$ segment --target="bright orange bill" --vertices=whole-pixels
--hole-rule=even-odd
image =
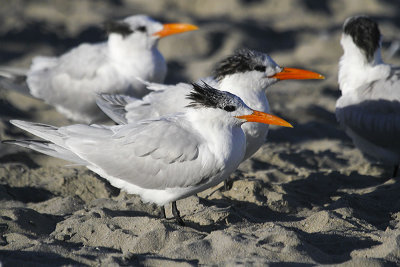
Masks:
[[[322,75],[318,73],[306,70],[293,68],[288,68],[284,67],[282,71],[270,77],[272,77],[281,80],[298,79],[296,80],[303,79],[324,79],[326,78]]]
[[[163,29],[160,31],[153,34],[161,38],[165,37],[170,35],[177,34],[189,31],[197,30],[198,28],[197,26],[189,24],[176,23],[173,23],[169,24],[163,24]]]
[[[284,120],[276,116],[266,113],[258,111],[253,111],[253,113],[249,115],[237,116],[236,117],[240,119],[244,119],[248,121],[249,122],[257,122],[267,124],[276,125],[293,128],[291,124]]]

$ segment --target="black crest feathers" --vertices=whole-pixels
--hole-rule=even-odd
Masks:
[[[263,59],[265,55],[259,52],[254,51],[247,49],[241,49],[236,51],[233,55],[229,56],[221,61],[215,68],[213,75],[214,75],[215,79],[220,80],[227,75],[254,70],[258,65],[256,64],[263,64],[255,62],[258,59]],[[265,72],[265,67],[264,70]]]
[[[361,49],[365,52],[368,61],[370,61],[374,58],[374,54],[380,45],[380,41],[381,35],[379,28],[376,22],[366,16],[360,16],[351,18],[345,23],[344,28],[344,33],[351,36],[355,44]]]
[[[108,34],[113,33],[118,33],[125,37],[126,36],[134,32],[132,30],[130,27],[130,25],[124,22],[118,21],[109,21],[104,23],[104,27],[106,31]]]
[[[199,84],[195,83],[192,84],[193,88],[192,92],[186,97],[191,100],[192,100],[187,107],[198,108],[202,108],[206,107],[211,108],[217,108],[222,109],[229,112],[233,112],[237,109],[238,101],[236,96],[228,92],[218,90],[214,88],[203,82],[203,84]]]
[[[192,83],[193,89],[191,93],[186,97],[191,100],[192,100],[188,106],[186,107],[192,107],[196,108],[203,107],[218,108],[218,105],[223,93],[220,91],[203,82],[203,84],[201,85],[197,83]]]

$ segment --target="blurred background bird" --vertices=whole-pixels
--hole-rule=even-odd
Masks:
[[[104,114],[97,107],[95,101],[95,93],[122,93],[138,97],[142,97],[149,92],[142,83],[138,82],[137,77],[156,82],[163,82],[167,71],[167,66],[163,57],[156,47],[159,39],[167,36],[197,29],[193,24],[162,24],[145,15],[134,15],[121,20],[107,22],[105,26],[109,36],[106,42],[95,44],[82,44],[58,57],[48,57],[38,56],[33,59],[31,67],[27,70],[4,67],[0,67],[0,86],[29,94],[37,98],[42,99],[70,119],[80,122],[91,123],[105,118]]]
[[[381,54],[381,41],[382,37],[377,22],[366,16],[355,16],[347,19],[344,24],[341,42],[344,52],[339,62],[339,83],[342,94],[336,104],[336,117],[341,125],[352,139],[355,145],[368,157],[394,166],[393,176],[397,175],[400,159],[400,67],[390,65],[383,62]]]

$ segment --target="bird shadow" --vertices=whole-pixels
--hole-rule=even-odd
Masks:
[[[64,266],[68,265],[77,266],[83,266],[85,265],[70,258],[64,257],[57,253],[49,252],[22,251],[20,250],[1,250],[0,256],[0,260],[4,266]]]
[[[199,266],[199,260],[195,259],[184,259],[170,258],[163,256],[157,255],[150,253],[140,253],[138,254],[133,254],[129,257],[125,257],[124,259],[117,259],[117,261],[120,265],[143,266],[147,266],[146,262],[149,260],[155,260],[157,261],[157,265],[163,266],[164,265],[171,265],[169,266],[179,265],[183,263],[186,265],[191,266]]]
[[[36,162],[32,160],[29,153],[25,152],[15,152],[17,153],[12,153],[4,155],[5,156],[0,157],[0,164],[19,164],[23,165],[20,167],[26,167],[30,169],[36,169],[40,167]]]
[[[391,214],[397,211],[399,205],[392,205],[397,202],[397,193],[400,188],[400,182],[396,181],[392,184],[384,184],[382,179],[377,177],[366,175],[362,175],[354,171],[349,175],[344,175],[336,171],[328,173],[314,173],[305,179],[297,180],[282,185],[285,192],[284,198],[288,203],[288,205],[297,209],[317,207],[322,210],[328,210],[332,211],[342,208],[351,208],[353,211],[353,216],[365,221],[379,229],[383,230],[390,225],[392,219]],[[371,192],[365,194],[363,190]],[[358,193],[353,191],[360,191]]]
[[[288,227],[289,230],[296,232],[300,239],[303,240],[303,246],[312,246],[312,248],[305,248],[305,249],[311,258],[320,264],[333,264],[342,263],[351,259],[351,251],[369,248],[378,245],[382,243],[367,237],[363,237],[345,236],[333,233],[309,233],[302,231],[298,228]]]
[[[19,201],[23,203],[37,203],[49,200],[50,198],[54,197],[54,194],[46,189],[26,186],[22,187],[13,187],[6,184],[2,184],[4,185],[0,185],[0,192],[4,192],[6,194],[0,194],[0,200],[10,200]]]

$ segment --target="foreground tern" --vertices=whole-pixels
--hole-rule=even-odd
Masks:
[[[273,61],[273,59],[266,54],[248,49],[241,49],[234,54],[222,60],[215,69],[213,76],[203,79],[209,84],[222,91],[227,91],[240,97],[249,107],[268,113],[269,111],[269,104],[265,92],[267,87],[281,80],[298,79],[323,79],[324,77],[317,73],[305,70],[291,68],[281,67]],[[181,83],[174,85],[168,85],[152,83],[146,83],[148,89],[154,91],[140,100],[122,95],[111,95],[103,94],[98,97],[97,102],[101,109],[115,121],[120,124],[132,123],[140,120],[157,118],[164,115],[182,111],[188,104],[190,100],[184,97],[190,92],[192,88],[191,84]],[[268,125],[256,123],[246,123],[242,127],[246,135],[246,153],[243,160],[247,159],[255,153],[265,142],[268,131]]]
[[[344,53],[339,62],[339,84],[342,95],[336,103],[336,116],[341,125],[352,139],[354,143],[366,156],[395,166],[393,175],[396,176],[400,157],[400,68],[385,64],[381,57],[381,35],[377,23],[365,16],[350,17],[345,21],[341,41]]]
[[[106,28],[109,33],[108,39],[105,43],[91,44],[83,44],[58,57],[35,57],[29,70],[24,70],[12,68],[0,68],[0,74],[3,78],[0,83],[4,87],[21,91],[43,100],[47,103],[56,107],[58,111],[73,120],[88,123],[105,118],[104,114],[98,109],[95,100],[96,93],[120,93],[140,97],[149,92],[142,83],[138,82],[137,77],[154,82],[163,82],[166,74],[167,68],[164,58],[158,50],[157,45],[159,39],[169,35],[195,30],[196,26],[188,24],[162,24],[144,15],[134,15],[121,20],[107,23]]]
[[[253,122],[274,124],[288,127],[292,127],[289,123],[275,116],[251,109],[238,97],[229,93],[214,89],[205,84],[201,85],[193,84],[188,96],[189,104],[183,113],[163,117],[158,119],[141,121],[124,125],[111,126],[91,125],[73,125],[59,128],[42,124],[20,121],[10,121],[14,125],[46,140],[47,141],[5,141],[35,150],[45,154],[84,165],[108,180],[112,185],[133,194],[139,194],[145,202],[152,202],[162,206],[172,201],[173,213],[179,224],[184,224],[176,207],[176,200],[181,199],[216,185],[228,177],[239,165],[245,154],[245,136],[241,126],[244,122]]]

